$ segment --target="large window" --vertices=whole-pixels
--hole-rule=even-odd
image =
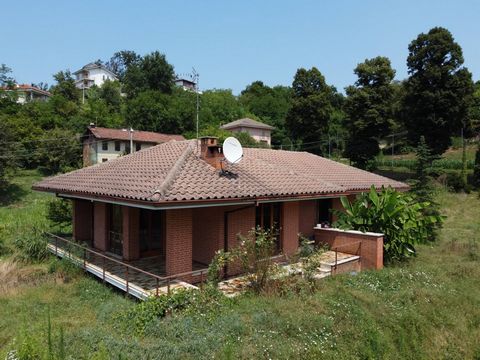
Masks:
[[[108,146],[109,142],[107,141],[103,141],[102,144],[102,149],[103,151],[107,151],[108,150]]]
[[[119,141],[115,141],[115,151],[120,151],[121,149],[121,142]]]
[[[142,256],[148,256],[165,255],[165,248],[164,244],[165,234],[165,212],[160,210],[152,210],[140,209],[140,227],[139,231],[140,245],[140,251]]]
[[[260,227],[266,231],[270,231],[276,235],[276,243],[277,251],[281,251],[281,238],[280,240],[282,223],[281,220],[281,203],[267,203],[263,204],[259,204],[256,208],[256,228]]]

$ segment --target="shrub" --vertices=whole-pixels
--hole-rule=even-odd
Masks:
[[[473,185],[478,188],[480,188],[480,140],[479,142],[475,157],[474,169],[473,176]]]
[[[457,173],[448,173],[446,174],[446,178],[445,180],[447,188],[451,191],[456,192],[458,193],[464,191],[462,192],[470,193],[471,189],[469,184],[466,183],[464,178],[461,174]]]
[[[278,272],[278,268],[272,259],[276,251],[276,231],[264,230],[260,228],[256,228],[251,230],[246,237],[239,235],[239,245],[228,252],[218,252],[209,267],[208,275],[213,283],[217,282],[221,275],[221,271],[225,265],[232,264],[238,264],[247,278],[250,286],[256,292],[260,292],[265,286],[271,277]]]
[[[72,220],[72,206],[71,201],[64,199],[59,198],[55,198],[50,201],[47,206],[47,217],[52,225],[62,228],[70,225]]]
[[[384,254],[386,261],[401,260],[415,254],[415,244],[426,242],[430,237],[431,225],[443,221],[442,216],[424,216],[423,212],[430,204],[426,202],[416,202],[414,198],[408,194],[401,193],[389,188],[382,188],[378,194],[376,188],[372,186],[369,193],[363,193],[358,196],[355,202],[350,203],[346,197],[340,198],[346,212],[337,210],[333,212],[338,216],[337,226],[344,229],[349,229],[384,233]]]
[[[27,232],[18,235],[14,241],[15,246],[19,252],[18,255],[21,260],[28,261],[39,261],[43,260],[47,257],[48,253],[47,248],[47,240],[43,234],[43,233],[33,227],[32,231]]]

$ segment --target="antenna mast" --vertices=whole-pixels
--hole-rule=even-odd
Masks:
[[[192,67],[192,76],[191,74],[192,79],[195,84],[196,100],[196,129],[197,149],[197,153],[198,151],[199,130],[199,75],[195,69],[196,68]]]

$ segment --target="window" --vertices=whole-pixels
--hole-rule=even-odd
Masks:
[[[270,231],[276,235],[276,246],[278,253],[281,249],[281,228],[282,224],[281,219],[281,203],[268,203],[266,204],[259,204],[256,208],[256,228],[260,227],[266,231]]]
[[[102,150],[107,151],[108,149],[108,141],[103,141],[102,144]]]
[[[332,215],[330,211],[332,207],[332,199],[324,199],[320,200],[317,200],[316,213],[316,222],[317,224],[326,223],[331,224],[332,220]]]
[[[131,150],[130,152],[130,145],[128,142],[125,146],[125,154],[130,154]]]
[[[140,151],[141,149],[141,143],[136,142],[138,143],[135,144],[136,151]]]
[[[140,243],[140,251],[143,256],[165,255],[164,253],[165,245],[164,241],[165,237],[165,216],[164,211],[158,210],[152,210],[140,209],[140,229],[139,233]]]
[[[121,142],[119,141],[115,141],[115,151],[120,151],[121,149]]]
[[[107,158],[102,158],[102,163],[105,162],[109,161],[108,160]]]

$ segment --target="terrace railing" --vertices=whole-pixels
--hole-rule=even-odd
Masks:
[[[362,241],[354,241],[356,242],[352,242],[336,246],[331,249],[331,250],[335,252],[335,257],[334,270],[337,270],[338,262],[338,257],[339,249],[345,248],[349,248],[349,254],[354,255],[361,257],[361,249]],[[354,248],[355,247],[357,248],[353,254],[350,249]]]
[[[161,276],[139,268],[109,256],[102,252],[90,248],[75,242],[47,232],[48,242],[52,247],[51,249],[58,257],[61,253],[66,258],[78,265],[88,272],[88,265],[94,265],[101,269],[101,275],[99,276],[105,283],[107,275],[113,267],[118,270],[113,275],[122,278],[125,282],[125,290],[127,294],[131,293],[132,284],[140,288],[142,287],[131,280],[135,273],[139,273],[154,284],[153,289],[153,294],[157,296],[161,295],[160,289],[166,286],[167,290],[167,294],[171,294],[172,285],[175,281],[187,279],[193,280],[202,287],[206,279],[208,269],[197,270],[168,276]],[[146,289],[149,294],[152,294],[151,290]],[[107,264],[113,265],[108,268]]]

